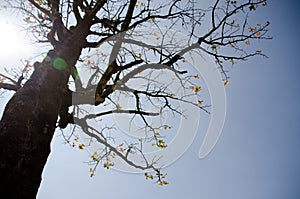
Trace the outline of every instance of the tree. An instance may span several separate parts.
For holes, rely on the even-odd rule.
[[[8,8],[17,9],[22,12],[27,25],[26,29],[31,32],[37,42],[50,44],[51,48],[41,62],[28,63],[17,77],[1,74],[0,88],[16,92],[6,105],[0,125],[1,185],[1,194],[13,198],[34,198],[39,187],[42,172],[50,151],[50,145],[55,129],[60,129],[67,143],[84,150],[86,144],[76,143],[79,138],[75,131],[82,131],[90,140],[103,146],[92,153],[90,162],[93,166],[90,171],[92,177],[98,164],[108,168],[114,165],[113,158],[118,157],[129,165],[146,171],[152,168],[157,175],[145,174],[147,179],[155,178],[160,185],[168,184],[156,163],[157,160],[148,160],[144,155],[143,146],[149,143],[160,148],[168,147],[161,133],[161,129],[169,129],[168,125],[153,126],[148,118],[158,115],[167,110],[172,113],[182,115],[183,113],[175,108],[173,101],[188,103],[207,112],[210,108],[200,99],[195,102],[186,100],[188,95],[199,97],[200,86],[195,83],[199,75],[190,73],[178,63],[185,62],[185,58],[190,51],[199,50],[206,53],[214,59],[224,79],[224,85],[228,84],[227,66],[257,55],[265,56],[260,50],[252,52],[248,45],[256,40],[269,39],[266,35],[269,22],[261,24],[254,23],[248,18],[255,10],[267,5],[266,0],[232,1],[217,1],[208,8],[201,8],[200,2],[189,0],[182,1],[178,0],[161,2],[129,0],[116,1],[110,0],[7,0]],[[113,125],[96,128],[89,122],[107,114],[133,114],[133,119],[139,118],[144,126],[143,131],[149,136],[143,140],[139,139],[137,143],[129,144],[124,143],[114,144],[112,136],[107,131],[113,129]],[[179,96],[168,90],[169,86],[155,81],[155,72],[163,69],[172,71],[184,91],[193,91]],[[184,47],[179,50],[177,44],[167,45],[162,42],[170,32],[162,29],[182,31],[188,38]],[[147,33],[142,30],[148,27],[155,27],[157,31],[149,32],[158,41],[156,45],[136,39],[146,37]],[[125,110],[117,101],[126,95],[132,97],[134,106]],[[138,77],[147,83],[139,89],[129,87],[127,82]],[[144,163],[140,164],[130,159],[132,153],[140,153]],[[79,69],[83,65],[89,72],[88,78]],[[96,113],[92,113],[85,108],[86,105],[95,107]],[[147,110],[146,104],[151,104],[160,108]],[[104,108],[109,104],[115,107],[110,110]],[[172,44],[172,39],[166,39]],[[146,70],[151,71],[144,74]]]

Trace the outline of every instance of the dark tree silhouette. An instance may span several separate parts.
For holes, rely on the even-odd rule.
[[[166,69],[173,71],[178,79],[185,80],[188,71],[177,67],[178,61],[184,61],[185,54],[195,49],[205,52],[215,60],[223,76],[225,85],[229,82],[225,65],[230,65],[256,55],[265,56],[260,50],[252,52],[248,45],[256,40],[269,39],[266,35],[269,21],[259,24],[251,22],[249,16],[256,10],[267,5],[266,0],[230,1],[222,1],[216,0],[209,8],[203,8],[198,1],[190,0],[167,0],[163,2],[128,0],[7,0],[7,9],[16,9],[21,12],[25,22],[27,23],[26,30],[30,32],[38,43],[48,43],[53,48],[47,52],[42,61],[32,64],[28,63],[18,77],[11,77],[7,74],[1,74],[0,89],[16,91],[6,106],[0,124],[0,154],[1,158],[0,171],[0,182],[1,198],[35,198],[41,181],[41,175],[50,151],[50,145],[55,129],[64,129],[70,125],[77,128],[100,144],[104,145],[104,149],[100,152],[96,152],[91,156],[94,167],[91,171],[92,176],[98,164],[103,164],[107,168],[114,165],[111,156],[117,156],[131,166],[145,170],[152,169],[157,173],[156,177],[158,184],[168,184],[164,180],[164,176],[155,165],[155,161],[149,161],[145,159],[144,164],[138,164],[130,159],[130,152],[143,154],[142,148],[135,145],[112,145],[104,133],[109,127],[104,127],[100,130],[92,127],[88,120],[111,114],[130,114],[140,117],[144,124],[147,132],[152,132],[151,141],[159,148],[167,147],[157,130],[168,126],[152,127],[147,118],[161,113],[145,109],[143,102],[144,98],[151,102],[158,100],[161,111],[167,109],[176,114],[182,114],[172,106],[172,100],[190,103],[203,110],[209,112],[200,99],[198,103],[186,102],[184,97],[179,97],[168,91],[168,85],[152,86],[153,77],[147,76],[142,77],[148,82],[148,87],[138,90],[125,85],[130,79],[147,69],[161,70],[153,64],[164,65]],[[166,29],[180,30],[189,37],[184,49],[179,51],[174,46],[162,48],[158,45],[136,40],[133,32],[140,33],[147,27],[154,27],[159,30]],[[127,93],[136,101],[133,108],[123,110],[117,102],[110,97],[117,92]],[[79,112],[83,110],[78,105],[85,104],[97,107],[105,106],[108,102],[115,105],[115,109],[103,111],[96,114],[87,114],[80,116]],[[77,69],[77,65],[86,65],[92,73],[87,80]],[[105,42],[110,44],[111,51],[108,55],[91,49],[100,49]],[[192,89],[196,94],[201,87],[187,85],[183,83],[182,87]],[[66,142],[72,144],[69,139],[76,136],[72,130],[71,135],[65,136]],[[157,32],[157,40],[166,35]],[[136,48],[132,48],[121,46],[125,43]],[[151,174],[146,173],[146,178],[154,178]],[[98,63],[105,59],[106,66]],[[85,148],[84,144],[79,144],[78,148]],[[31,76],[26,78],[26,73]],[[90,49],[93,54],[89,54]]]

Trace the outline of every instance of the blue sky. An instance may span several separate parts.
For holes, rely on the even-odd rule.
[[[99,169],[95,178],[90,178],[88,174],[87,165],[83,163],[86,159],[86,155],[83,151],[73,150],[61,144],[61,139],[56,137],[52,143],[52,153],[48,160],[43,176],[44,178],[39,193],[39,199],[57,199],[106,198],[151,199],[156,198],[177,199],[185,197],[191,198],[216,199],[300,199],[300,121],[300,108],[299,101],[300,95],[299,64],[297,59],[299,55],[299,21],[300,17],[298,13],[299,3],[295,1],[271,1],[264,14],[256,16],[258,19],[271,21],[270,33],[273,37],[273,40],[260,43],[260,48],[269,55],[269,59],[257,58],[251,59],[247,62],[236,65],[230,72],[230,85],[226,87],[228,104],[226,121],[222,135],[214,150],[203,160],[198,159],[199,148],[202,142],[203,135],[199,134],[190,148],[180,159],[167,168],[168,178],[172,184],[165,187],[159,187],[151,182],[145,180],[143,176],[122,173],[110,170]]]

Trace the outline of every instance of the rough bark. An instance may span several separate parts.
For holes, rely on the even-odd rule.
[[[42,172],[45,164],[50,153],[50,145],[56,126],[57,119],[62,107],[63,101],[67,86],[66,86],[72,70],[81,52],[84,42],[80,46],[80,38],[84,38],[77,35],[79,42],[67,42],[58,49],[51,51],[50,62],[48,57],[36,68],[30,79],[26,82],[24,86],[17,91],[7,104],[0,124],[0,155],[1,159],[0,168],[0,192],[1,198],[26,199],[35,199],[40,185]],[[55,67],[54,60],[57,58],[66,61],[66,68]]]
[[[62,102],[63,86],[66,80],[61,72],[49,66],[43,65],[32,76],[25,86],[14,95],[5,108],[4,115],[0,124],[0,149],[1,163],[0,167],[1,183],[1,196],[5,195],[5,198],[35,198],[41,179],[41,174],[50,151],[50,143],[54,132],[59,109]]]

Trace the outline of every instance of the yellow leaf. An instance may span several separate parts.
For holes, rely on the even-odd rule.
[[[250,42],[248,41],[243,42],[247,45],[250,45]]]
[[[227,86],[229,82],[227,79],[224,83],[224,86]]]
[[[108,168],[108,163],[106,162],[103,164],[104,168]]]
[[[166,184],[171,184],[167,181],[163,181],[163,184],[168,185]]]
[[[199,75],[197,74],[193,76],[194,78],[199,79]]]
[[[255,35],[258,37],[262,36],[263,35],[259,32],[258,31]]]
[[[116,108],[117,110],[121,110],[122,108],[120,104],[116,104]]]
[[[83,144],[79,144],[78,147],[79,149],[83,150],[85,145]]]
[[[176,96],[173,94],[169,94],[169,97],[174,98]]]
[[[140,54],[135,55],[136,58],[141,58],[142,56],[142,54],[138,53]]]
[[[38,0],[37,2],[40,6],[43,5],[43,1],[42,0]]]
[[[196,93],[202,90],[202,87],[200,86],[190,86],[189,88],[191,89]]]
[[[211,47],[212,51],[216,51],[217,45],[213,44]]]
[[[157,136],[161,136],[160,132],[156,132],[155,135]]]
[[[254,28],[250,27],[248,30],[250,31],[248,32],[255,32],[256,30],[255,26]]]
[[[203,104],[204,100],[198,100],[199,105],[200,104]]]
[[[99,162],[99,159],[97,157],[97,152],[94,152],[92,156],[91,157],[94,161]]]
[[[231,44],[231,47],[235,49],[239,48],[236,46],[237,45]]]

